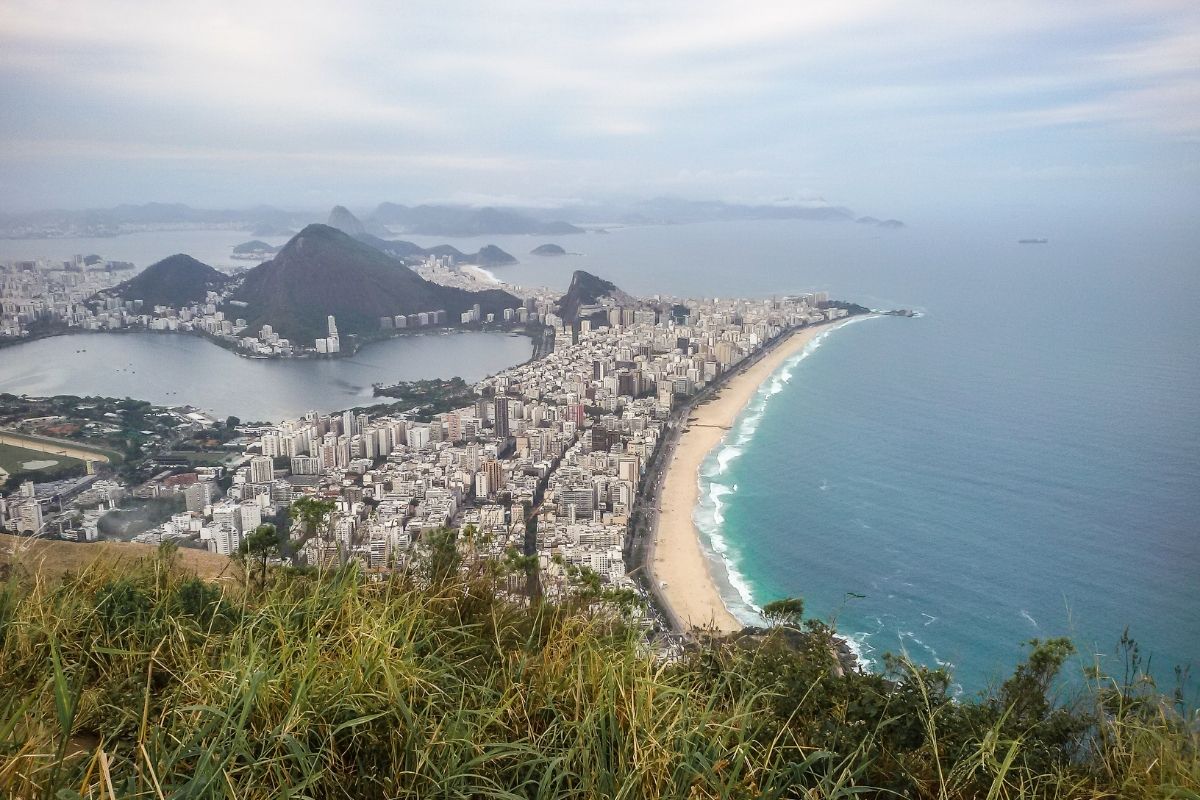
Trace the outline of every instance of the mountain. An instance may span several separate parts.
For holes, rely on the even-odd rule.
[[[400,240],[387,240],[375,235],[367,233],[359,233],[354,238],[397,259],[417,258],[429,255],[431,251],[421,247],[411,242]],[[462,256],[461,252],[451,248],[458,256]]]
[[[534,248],[530,253],[534,255],[545,256],[561,256],[566,254],[565,249],[558,245],[551,243],[547,243]]]
[[[366,228],[358,218],[344,206],[338,205],[331,210],[327,224],[330,227],[336,228],[352,236],[358,236],[366,233]]]
[[[517,234],[558,235],[582,233],[582,229],[564,221],[542,221],[521,212],[490,207],[478,208],[463,206],[421,205],[412,207],[386,202],[378,206],[371,219],[379,224],[396,228],[406,233],[458,237]]]
[[[146,306],[162,305],[180,307],[203,301],[208,291],[218,291],[230,280],[228,276],[186,254],[175,254],[150,266],[133,278],[118,285],[113,291],[115,296],[129,300],[142,300]]]
[[[581,270],[576,270],[573,274],[572,280],[567,293],[558,300],[559,315],[566,321],[573,322],[578,319],[592,316],[586,307],[598,305],[604,299],[612,300],[615,305],[637,305],[637,299],[621,290],[613,283]]]
[[[327,334],[327,315],[335,315],[341,334],[370,334],[380,330],[379,319],[384,316],[446,310],[450,324],[456,324],[464,311],[479,303],[482,313],[502,314],[503,309],[519,306],[518,298],[499,290],[472,292],[427,282],[395,258],[332,227],[316,224],[307,226],[281,249],[274,258],[248,271],[241,286],[230,299],[240,305],[228,309],[230,314],[246,318],[252,331],[269,322],[281,335],[304,344]]]
[[[451,245],[442,244],[428,248],[424,248],[409,241],[384,239],[369,233],[363,233],[353,236],[359,241],[401,260],[422,258],[426,256],[448,256],[455,262],[470,263],[485,266],[497,266],[518,263],[516,258],[494,245],[486,245],[474,254],[466,254]]]

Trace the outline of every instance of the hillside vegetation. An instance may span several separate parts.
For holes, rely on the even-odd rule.
[[[457,325],[463,312],[478,304],[482,313],[502,314],[503,309],[520,306],[518,298],[499,290],[471,292],[426,281],[398,260],[334,228],[310,224],[283,246],[274,258],[248,271],[241,287],[230,298],[244,305],[229,305],[228,314],[246,318],[252,331],[270,323],[278,334],[304,344],[327,333],[327,316],[335,315],[340,334],[372,334],[380,331],[380,317],[446,310],[449,324]]]
[[[204,301],[209,291],[219,291],[230,280],[228,276],[186,254],[176,254],[153,264],[131,279],[120,284],[112,290],[115,296],[128,300],[142,300],[146,309],[159,305],[181,307]]]
[[[319,575],[281,569],[218,586],[191,576],[171,550],[119,568],[99,563],[59,579],[11,577],[0,598],[0,796],[15,798],[443,798],[865,797],[984,798],[1196,797],[1200,785],[1195,718],[1143,678],[1135,647],[1128,643],[1130,673],[1117,678],[1092,675],[1087,690],[1064,704],[1049,700],[1050,683],[1071,652],[1066,641],[1039,642],[1013,677],[987,697],[960,703],[949,699],[949,675],[893,661],[886,676],[842,671],[830,645],[830,631],[818,622],[730,642],[710,641],[672,662],[656,658],[637,631],[583,599],[570,606],[512,603],[494,597],[507,578],[483,562],[463,571],[443,541],[426,564],[387,579],[370,580],[351,568]]]

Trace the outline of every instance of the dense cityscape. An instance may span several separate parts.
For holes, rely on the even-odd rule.
[[[629,590],[635,515],[649,468],[671,430],[682,425],[690,400],[791,331],[847,316],[822,293],[762,300],[634,298],[614,288],[578,302],[547,291],[507,287],[524,298],[520,307],[505,311],[506,319],[545,327],[553,344],[538,357],[477,382],[471,404],[439,413],[399,403],[375,413],[349,410],[266,424],[216,420],[191,407],[161,410],[174,426],[170,447],[150,448],[144,480],[129,486],[108,468],[100,478],[85,454],[88,475],[50,485],[23,480],[0,507],[5,530],[85,541],[101,538],[99,519],[125,499],[164,501],[158,520],[130,537],[146,544],[173,541],[232,557],[264,522],[287,528],[295,551],[272,555],[312,567],[356,562],[373,573],[403,568],[436,532],[448,529],[478,558],[536,557],[540,588],[548,597],[568,593],[580,575],[594,575],[606,587]],[[229,338],[251,353],[289,354],[292,346],[265,328],[249,336],[242,320],[225,320],[216,308],[222,298],[185,308],[156,307],[140,314],[139,302],[63,292],[64,278],[78,273],[20,267],[8,275],[41,275],[40,282],[10,280],[3,285],[10,296],[26,295],[4,308],[14,327],[49,316],[74,328],[196,330]],[[473,289],[498,285],[490,273],[430,256],[417,269],[427,280]],[[210,436],[212,428],[223,432],[205,465],[179,452],[179,440]],[[434,313],[380,319],[382,330],[443,324]],[[317,526],[290,513],[302,497],[330,503]],[[315,341],[313,352],[338,352],[337,319],[328,316],[328,336]],[[43,437],[53,433],[53,415],[23,429]]]

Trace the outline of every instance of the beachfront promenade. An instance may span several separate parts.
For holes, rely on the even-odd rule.
[[[728,609],[719,590],[726,578],[720,564],[715,564],[705,551],[693,517],[699,500],[699,469],[709,454],[718,446],[763,383],[789,359],[798,354],[818,336],[840,323],[829,323],[791,330],[761,349],[681,409],[672,419],[642,499],[646,535],[644,558],[648,586],[672,628],[683,634],[696,627],[725,633],[740,630],[744,625]]]

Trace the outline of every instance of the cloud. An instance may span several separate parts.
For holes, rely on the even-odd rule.
[[[473,3],[184,2],[0,0],[0,104],[0,168],[56,178],[68,161],[142,162],[149,171],[177,164],[238,164],[270,194],[280,172],[347,170],[357,175],[424,176],[405,187],[428,196],[539,196],[670,190],[771,198],[805,185],[850,198],[900,185],[908,164],[932,162],[951,153],[981,174],[1004,175],[996,163],[1034,152],[1051,164],[1071,160],[1080,135],[1124,163],[1173,158],[1173,146],[1191,147],[1200,131],[1200,5],[1170,0],[1077,4],[1011,0],[995,3],[852,0],[794,3],[710,0],[568,4],[546,0],[516,0],[486,15]]]

